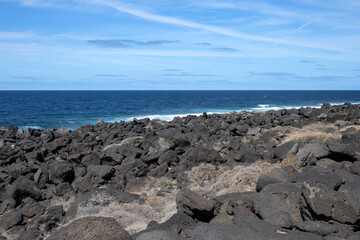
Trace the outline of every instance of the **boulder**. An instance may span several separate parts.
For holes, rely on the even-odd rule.
[[[262,159],[262,156],[257,152],[253,149],[247,146],[241,145],[239,151],[237,151],[228,155],[227,158],[228,159],[232,159],[236,161],[237,162],[252,163]]]
[[[264,187],[261,191],[259,195],[259,200],[258,204],[259,214],[264,220],[271,223],[279,220],[275,218],[281,217],[288,225],[286,214],[281,212],[287,212],[291,217],[292,221],[301,221],[302,219],[301,210],[303,202],[301,196],[301,189],[298,185],[290,183],[276,183],[274,184],[270,184]]]
[[[84,240],[130,240],[131,238],[128,232],[125,231],[113,218],[97,217],[87,217],[78,219],[52,233],[48,239],[49,240],[67,240],[71,239]]]
[[[70,184],[68,182],[65,182],[58,184],[55,189],[54,191],[56,195],[61,196],[65,195],[67,193],[72,192],[74,191]]]
[[[153,177],[161,177],[165,175],[165,174],[168,170],[168,165],[165,161],[164,163],[151,170],[150,169],[149,175]]]
[[[281,181],[268,175],[261,175],[258,179],[256,186],[256,191],[259,192],[267,185],[281,182]]]
[[[44,214],[40,216],[39,221],[40,224],[44,224],[49,222],[52,221],[56,223],[60,222],[63,218],[64,212],[63,208],[60,204],[59,206],[54,206],[47,209]]]
[[[338,230],[336,227],[336,225],[330,224],[324,222],[318,221],[298,221],[300,222],[296,222],[293,224],[295,228],[302,231],[314,233],[321,236],[325,236],[329,235],[338,231]]]
[[[261,128],[259,127],[252,127],[254,128],[249,128],[247,131],[247,135],[255,136],[255,135],[261,131]]]
[[[195,163],[223,163],[225,160],[221,157],[219,153],[213,149],[211,149],[200,147],[196,147],[188,152],[187,156],[186,154],[188,160]]]
[[[50,162],[48,169],[49,175],[49,179],[52,183],[57,184],[64,182],[70,182],[70,183],[74,180],[75,176],[75,173],[73,165],[69,163],[59,161],[55,161],[51,163]]]
[[[9,191],[10,193],[10,197],[16,201],[17,205],[19,205],[23,199],[27,198],[28,197],[33,198],[33,199],[38,201],[43,199],[42,193],[41,192],[37,186],[35,182],[28,180],[24,180],[14,184],[10,189]]]
[[[304,168],[303,168],[302,172],[293,176],[290,180],[292,182],[297,182],[302,183],[306,182],[315,184],[319,183],[327,186],[331,189],[336,190],[340,187],[343,182],[344,181],[342,177],[330,170],[321,167],[315,166],[308,166]]]
[[[355,161],[350,167],[349,169],[351,173],[356,174],[360,176],[360,161]]]
[[[15,226],[20,225],[22,224],[23,220],[23,215],[19,212],[15,210],[3,215],[0,220],[0,227],[4,230],[6,231]]]
[[[176,196],[176,202],[178,211],[183,212],[191,217],[204,222],[209,222],[214,216],[214,211],[215,207],[214,202],[203,197],[195,192],[188,189],[186,189],[178,192]]]
[[[90,176],[97,176],[105,180],[110,180],[114,175],[115,171],[114,167],[105,165],[91,165],[87,167],[87,174]]]
[[[32,218],[36,215],[40,215],[44,212],[45,208],[46,207],[40,204],[36,201],[31,201],[33,202],[29,202],[23,207],[22,207],[20,211],[23,215],[24,216],[28,218]]]
[[[169,165],[176,163],[180,162],[179,161],[179,158],[175,151],[169,150],[164,153],[159,157],[158,162],[160,165],[164,163],[167,163]]]
[[[91,165],[101,165],[101,160],[98,154],[96,153],[91,153],[91,154],[86,156],[82,158],[81,163],[82,165],[87,167]]]
[[[175,214],[169,219],[163,223],[159,224],[149,229],[154,230],[164,230],[168,232],[170,231],[175,233],[178,234],[185,231],[196,224],[195,220],[194,220],[188,215],[182,212],[178,212]],[[149,230],[144,230],[147,231]]]
[[[360,205],[359,201],[360,197],[360,182],[351,182],[345,184],[339,188],[338,192],[341,193],[334,204],[332,214],[332,218],[337,221],[342,223],[346,223],[355,224],[360,218]]]
[[[287,142],[281,145],[274,150],[274,157],[280,159],[278,160],[282,160],[284,159],[290,155],[296,154],[298,150],[299,146],[299,144],[291,141],[289,142]]]
[[[328,148],[326,143],[316,139],[313,139],[308,143],[301,149],[300,149],[298,157],[297,162],[296,161],[297,166],[301,167],[314,164],[318,159],[326,157],[330,153],[329,148]]]
[[[311,215],[307,217],[313,220],[318,220],[327,219],[331,218],[332,214],[332,209],[336,201],[339,197],[339,195],[335,190],[330,189],[325,185],[318,183],[307,183],[305,182],[302,187],[303,195],[306,201],[308,206],[311,210]]]
[[[30,229],[26,231],[21,234],[18,240],[36,240],[34,239],[38,240],[43,238],[41,238],[42,234],[41,231],[37,228],[33,228],[31,229]]]

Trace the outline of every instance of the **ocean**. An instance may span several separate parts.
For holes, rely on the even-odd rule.
[[[176,116],[196,115],[204,113],[227,113],[233,111],[257,111],[276,110],[284,108],[297,108],[306,106],[315,107],[320,107],[323,103],[340,104],[347,102],[360,103],[360,91],[0,91],[0,126],[14,125],[24,129],[31,128],[57,128],[64,126],[74,130],[87,123],[95,124],[100,117],[106,122],[125,121],[130,121],[134,118],[143,118],[171,120]]]

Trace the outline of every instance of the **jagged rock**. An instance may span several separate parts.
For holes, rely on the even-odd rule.
[[[169,150],[171,151],[168,151],[162,154],[159,158],[158,162],[160,165],[164,163],[167,163],[169,165],[172,163],[177,163],[179,162],[179,158],[177,154],[173,151]]]
[[[326,143],[316,139],[313,139],[301,149],[300,149],[297,161],[296,162],[297,166],[301,167],[314,164],[318,159],[326,157],[330,153],[329,149],[326,144]]]
[[[98,154],[97,153],[93,153],[91,154],[86,156],[82,158],[81,163],[83,165],[87,167],[91,165],[101,165],[101,160]]]
[[[27,198],[28,197],[32,198],[36,200],[42,200],[43,196],[40,190],[37,186],[35,182],[27,180],[22,181],[14,184],[9,191],[10,193],[10,197],[16,201],[17,205],[19,205],[23,199]]]
[[[165,161],[164,163],[157,167],[151,170],[150,169],[149,175],[153,177],[160,177],[164,176],[168,169],[168,165]]]
[[[64,182],[59,184],[58,184],[55,189],[54,191],[56,195],[61,196],[65,195],[66,193],[74,191],[70,184],[68,182]]]
[[[128,232],[125,231],[115,220],[111,218],[99,217],[87,217],[79,219],[72,222],[68,225],[61,228],[52,233],[48,239],[49,240],[66,240],[70,239],[85,240],[130,240],[131,238]]]
[[[34,217],[36,215],[41,215],[44,211],[46,207],[42,205],[35,201],[31,202],[30,202],[23,207],[22,207],[20,211],[25,217],[30,218]]]
[[[188,189],[186,189],[178,192],[176,196],[176,202],[178,211],[183,212],[188,215],[194,218],[204,222],[209,222],[214,215],[214,211],[215,207],[214,202],[203,197],[195,192],[192,191]]]
[[[281,181],[268,175],[261,175],[258,179],[256,186],[256,191],[259,192],[266,186],[270,184],[278,183],[281,182]]]
[[[276,221],[278,216],[284,216],[286,215],[278,212],[280,211],[289,213],[291,217],[292,221],[302,221],[301,210],[302,204],[301,193],[301,189],[298,185],[290,183],[277,183],[265,186],[260,192],[258,205],[259,211],[260,216],[266,221],[270,222]]]
[[[299,144],[294,142],[290,142],[292,141],[288,142],[287,142],[281,145],[274,150],[274,157],[279,159],[282,160],[289,156],[289,155],[293,155],[297,153],[299,146]]]
[[[251,135],[254,136],[258,133],[260,132],[261,128],[259,127],[252,127],[254,128],[249,128],[247,132],[247,135]]]
[[[23,215],[19,212],[15,210],[12,211],[8,213],[3,215],[0,220],[0,227],[4,230],[6,231],[15,226],[22,224],[23,220]]]
[[[72,164],[64,162],[56,161],[55,161],[51,163],[50,162],[48,170],[49,172],[49,180],[54,183],[57,184],[61,183],[62,182],[70,182],[70,183],[74,180],[75,174],[74,168]]]
[[[225,160],[221,157],[219,153],[213,149],[209,149],[201,147],[199,147],[192,149],[187,156],[188,160],[193,162],[196,163],[223,163]]]
[[[291,182],[299,182],[303,183],[305,182],[317,184],[318,182],[327,186],[331,189],[337,190],[341,185],[344,181],[342,177],[332,171],[329,170],[321,167],[315,166],[310,166],[303,168],[303,171],[298,174],[297,174],[290,179]]]
[[[24,232],[20,235],[18,240],[40,240],[44,238],[41,238],[42,234],[40,230],[37,228],[34,228],[30,229]]]
[[[40,216],[39,221],[40,225],[41,224],[47,223],[51,221],[57,222],[56,223],[61,221],[63,219],[64,211],[62,206],[61,205],[59,206],[55,206],[48,208],[42,216]]]
[[[63,126],[61,127],[55,131],[61,135],[63,135],[67,134],[71,132],[67,127]]]
[[[338,231],[338,230],[336,227],[336,225],[326,223],[319,221],[299,221],[301,222],[296,222],[294,223],[294,227],[302,231],[314,233],[321,236],[325,236],[329,235]]]
[[[114,176],[115,170],[112,166],[102,165],[91,165],[87,167],[87,174],[91,176],[97,176],[104,179],[105,180],[109,180]]]

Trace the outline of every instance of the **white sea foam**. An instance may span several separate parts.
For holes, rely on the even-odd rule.
[[[266,108],[271,106],[268,104],[258,104],[258,107],[262,108]]]
[[[28,125],[30,126],[20,126],[19,128],[26,130],[30,128],[35,129],[44,129],[42,127],[38,126],[34,126]]]

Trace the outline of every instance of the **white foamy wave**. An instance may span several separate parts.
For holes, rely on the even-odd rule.
[[[283,108],[277,107],[268,107],[270,106],[266,107],[253,108],[250,110],[257,111],[264,111],[275,110],[279,110]]]
[[[42,127],[38,126],[34,126],[28,125],[30,126],[20,126],[19,128],[26,130],[30,128],[35,129],[44,129]]]
[[[170,121],[174,119],[176,117],[185,117],[189,115],[194,115],[199,116],[203,114],[201,113],[190,113],[186,114],[178,114],[160,115],[147,115],[132,117],[128,117],[123,119],[119,119],[117,120],[132,121],[134,119],[138,119],[149,118],[150,120],[155,119],[163,120],[166,121]]]
[[[142,115],[134,116],[130,117],[116,118],[109,122],[119,121],[123,120],[124,121],[133,121],[133,119],[140,119],[149,118],[150,120],[157,119],[164,121],[171,121],[176,117],[185,117],[189,115],[193,115],[198,116],[202,115],[204,111],[208,114],[227,114],[233,112],[252,111],[256,111],[260,112],[273,110],[274,111],[280,110],[283,109],[299,109],[303,107],[316,108],[321,108],[322,104],[306,106],[292,105],[294,106],[286,106],[282,105],[274,106],[271,104],[257,104],[258,107],[254,107],[235,109],[231,110],[229,109],[225,110],[217,109],[212,111],[208,111],[204,110],[203,112],[199,113],[174,114],[164,114]],[[345,103],[331,103],[331,105],[340,105]],[[360,103],[352,103],[355,104],[360,104]]]

